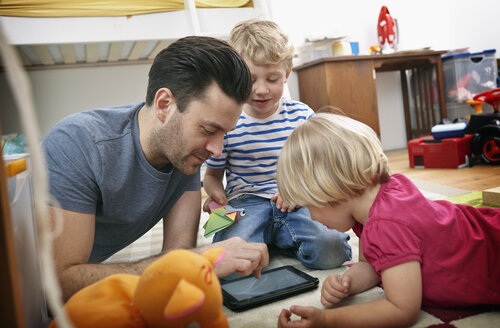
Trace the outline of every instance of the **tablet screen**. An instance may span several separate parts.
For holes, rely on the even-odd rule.
[[[261,279],[256,279],[255,277],[251,276],[247,278],[226,283],[221,286],[225,291],[233,296],[236,300],[241,301],[270,293],[270,292],[282,289],[293,287],[304,283],[308,281],[305,278],[298,275],[289,270],[275,270],[261,275]]]

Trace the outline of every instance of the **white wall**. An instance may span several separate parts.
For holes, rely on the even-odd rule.
[[[499,57],[500,47],[498,16],[500,9],[500,0],[477,0],[473,3],[466,0],[422,0],[418,1],[402,0],[352,0],[348,1],[326,0],[270,0],[269,5],[273,18],[289,36],[295,46],[300,46],[308,36],[347,36],[352,40],[359,41],[361,53],[365,51],[372,45],[377,44],[376,27],[380,6],[387,5],[393,17],[398,20],[400,35],[399,49],[414,49],[424,47],[430,47],[435,50],[443,50],[470,46],[472,51],[481,51],[485,49],[495,48]],[[149,66],[145,65],[127,66],[30,71],[29,75],[33,84],[34,96],[42,133],[46,134],[52,125],[67,114],[89,108],[121,104],[144,100]],[[406,146],[404,124],[401,119],[402,111],[401,87],[398,72],[377,73],[377,89],[381,126],[381,136],[385,149],[403,148]],[[5,83],[3,73],[0,73],[0,118],[3,133],[19,131],[10,93]],[[299,99],[296,77],[293,73],[289,83],[290,92],[293,98]]]
[[[400,42],[399,49],[405,50],[429,47],[434,50],[445,50],[468,47],[472,53],[493,48],[498,49],[497,57],[500,53],[500,43],[498,21],[498,13],[500,9],[500,0],[479,0],[473,3],[465,0],[423,0],[419,1],[401,0],[359,0],[343,1],[309,0],[306,6],[302,0],[272,0],[271,5],[273,19],[288,33],[293,44],[297,47],[304,43],[306,37],[345,36],[352,41],[358,41],[361,53],[366,53],[369,47],[377,44],[377,33],[376,26],[381,5],[386,5],[392,15],[398,22]],[[377,92],[382,144],[386,150],[406,147],[406,138],[400,80],[398,72],[377,73]],[[298,95],[298,83],[295,75],[292,75],[289,84],[291,96]]]
[[[121,66],[62,69],[29,71],[29,75],[32,86],[36,112],[40,126],[42,137],[46,135],[52,126],[63,117],[76,112],[88,109],[145,101],[148,78],[149,65],[123,65]],[[12,119],[17,118],[9,86],[6,83],[4,74],[0,74],[0,120],[2,124],[2,133],[6,134],[16,132],[20,130],[18,122]]]

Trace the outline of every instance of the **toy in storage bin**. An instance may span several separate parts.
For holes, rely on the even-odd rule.
[[[444,84],[447,102],[463,102],[472,98],[477,94],[496,87],[496,80],[498,72],[495,49],[489,49],[481,52],[473,53],[467,52],[443,56],[442,61],[443,66]]]
[[[471,155],[471,145],[473,136],[469,134],[459,138],[434,139],[432,136],[427,136],[414,139],[408,142],[408,147],[410,167],[439,168],[459,168],[468,166]]]

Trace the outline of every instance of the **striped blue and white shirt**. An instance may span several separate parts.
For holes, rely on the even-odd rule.
[[[227,133],[224,139],[224,147],[220,158],[211,157],[206,163],[208,167],[215,169],[225,169],[226,177],[226,195],[229,201],[243,194],[251,194],[270,199],[277,191],[276,172],[278,159],[282,148],[286,140],[296,126],[303,122],[314,114],[313,110],[305,104],[300,102],[282,98],[279,106],[275,113],[264,119],[258,119],[250,116],[243,112],[238,121],[235,129]]]

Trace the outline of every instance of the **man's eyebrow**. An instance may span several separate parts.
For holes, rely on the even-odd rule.
[[[221,125],[214,121],[207,120],[203,120],[201,123],[205,125],[211,126],[211,127],[216,129],[218,130],[225,131],[226,133],[226,129],[221,126]]]

